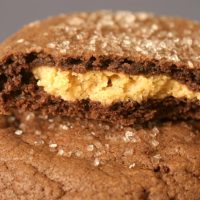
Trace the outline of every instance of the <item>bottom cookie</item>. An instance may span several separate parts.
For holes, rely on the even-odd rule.
[[[182,122],[174,124],[168,123],[158,126],[152,124],[146,129],[117,126],[106,123],[86,120],[72,119],[67,119],[63,120],[58,118],[49,119],[45,116],[36,117],[33,113],[27,113],[18,117],[1,118],[0,143],[0,199],[35,199],[129,199],[172,199],[200,199],[200,134],[198,128],[191,123],[186,123]]]

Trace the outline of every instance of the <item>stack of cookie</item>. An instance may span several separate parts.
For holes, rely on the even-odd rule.
[[[200,125],[199,121],[200,117],[200,24],[184,19],[169,17],[160,17],[144,13],[99,11],[90,13],[78,13],[51,17],[43,21],[37,21],[27,25],[0,45],[0,112],[2,116],[0,122],[0,199],[134,199],[172,199],[187,200],[200,199]]]

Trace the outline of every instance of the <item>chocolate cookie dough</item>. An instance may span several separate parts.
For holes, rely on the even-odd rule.
[[[77,116],[83,118],[95,119],[127,125],[151,121],[155,119],[162,120],[168,119],[172,120],[183,119],[200,119],[200,47],[199,43],[200,37],[200,23],[178,18],[159,16],[143,13],[99,11],[90,13],[77,13],[52,17],[45,20],[31,23],[5,41],[0,47],[0,112],[4,114],[9,113],[16,109],[23,111],[39,111],[46,114],[66,116]]]
[[[53,119],[44,116],[36,117],[32,112],[18,116],[2,120],[7,124],[8,128],[1,128],[0,133],[0,199],[35,199],[56,199],[128,199],[147,199],[152,200],[157,199],[196,200],[200,199],[200,135],[199,130],[195,128],[189,123],[182,122],[174,124],[168,123],[158,126],[151,124],[145,129],[138,127],[133,128],[129,127],[115,126],[111,124],[89,120],[71,119],[67,118],[64,120],[58,117]]]

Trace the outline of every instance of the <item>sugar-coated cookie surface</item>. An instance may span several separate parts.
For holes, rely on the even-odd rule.
[[[157,119],[162,120],[168,119],[172,120],[183,119],[200,119],[200,23],[193,21],[174,17],[158,16],[146,13],[134,13],[126,11],[99,11],[87,13],[83,12],[66,14],[31,23],[23,28],[0,45],[0,113],[7,114],[16,109],[23,111],[37,111],[48,114],[66,116],[73,116],[112,122],[127,125],[143,123]]]
[[[114,126],[111,124],[88,120],[72,119],[47,118],[47,116],[36,117],[33,113],[27,113],[5,119],[1,119],[0,142],[0,199],[12,200],[19,199],[89,199],[147,199],[151,200],[158,199],[197,200],[200,196],[200,147],[200,136],[198,126],[194,126],[190,123],[181,122],[176,124],[168,123],[161,125],[150,124],[148,128]]]

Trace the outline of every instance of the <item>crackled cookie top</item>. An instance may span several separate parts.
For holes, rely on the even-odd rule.
[[[161,17],[146,13],[134,13],[126,11],[119,11],[115,12],[107,11],[97,11],[99,12],[85,13],[76,13],[64,15],[64,14],[57,17],[51,17],[46,20],[33,22],[26,26],[5,43],[1,48],[2,56],[7,52],[11,50],[15,47],[14,51],[17,50],[24,50],[37,49],[38,51],[42,49],[58,54],[79,56],[86,53],[89,54],[123,56],[139,58],[141,57],[173,62],[174,63],[181,63],[190,68],[199,68],[200,56],[200,27],[199,23],[179,18],[161,16]],[[9,48],[10,42],[12,44]]]
[[[160,125],[156,124],[151,124],[148,128],[134,127],[126,127],[90,120],[49,118],[44,115],[39,115],[32,113],[23,113],[7,119],[11,128],[0,128],[0,169],[1,175],[0,196],[5,199],[11,198],[16,199],[22,198],[29,199],[50,199],[55,200],[61,197],[64,199],[91,199],[94,197],[100,199],[150,199],[179,199],[183,200],[196,199],[200,196],[200,157],[198,156],[200,152],[200,135],[198,130],[189,123],[187,124],[183,122],[178,124],[168,123]]]

